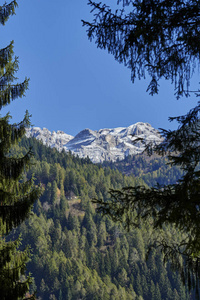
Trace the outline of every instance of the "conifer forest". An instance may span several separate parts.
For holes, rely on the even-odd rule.
[[[96,205],[92,203],[92,199],[97,198],[107,199],[109,189],[120,189],[125,186],[135,186],[141,184],[148,185],[153,184],[156,180],[161,183],[167,181],[175,182],[182,173],[177,167],[171,168],[165,164],[165,160],[155,157],[148,161],[144,155],[129,157],[124,161],[118,163],[115,168],[109,166],[95,165],[88,159],[81,159],[65,152],[60,153],[54,149],[49,148],[34,139],[28,139],[24,138],[16,150],[22,156],[30,147],[34,153],[33,165],[30,171],[26,174],[27,180],[35,174],[35,185],[42,184],[42,195],[35,203],[32,215],[12,233],[12,239],[21,234],[22,242],[21,248],[30,245],[32,255],[26,269],[34,276],[30,291],[30,295],[37,289],[37,299],[103,299],[195,299],[195,291],[183,285],[180,274],[172,271],[168,262],[163,265],[163,254],[157,249],[152,250],[146,260],[146,254],[150,239],[154,237],[154,230],[151,224],[127,231],[118,223],[113,222],[108,216],[103,217],[95,211]],[[166,227],[165,231],[169,238],[175,234],[179,239],[179,233]],[[129,165],[130,169],[134,168],[134,174],[127,176],[122,173]]]
[[[143,153],[132,155],[124,155],[124,160],[109,161],[93,164],[89,157],[81,158],[68,151],[60,151],[44,145],[41,141],[26,137],[26,129],[31,126],[30,113],[26,111],[23,120],[17,123],[11,123],[11,114],[0,115],[0,300],[191,300],[200,299],[200,170],[199,166],[200,154],[200,127],[199,122],[200,102],[184,115],[168,118],[178,124],[175,130],[160,129],[160,143],[146,142]],[[99,48],[105,50],[131,71],[131,83],[138,79],[148,78],[147,92],[152,96],[158,93],[161,80],[171,80],[171,85],[177,99],[191,96],[200,97],[200,89],[190,90],[190,80],[200,61],[200,2],[195,0],[118,0],[115,5],[121,5],[121,9],[112,10],[106,3],[87,0],[93,16],[93,21],[81,20],[86,36]],[[26,95],[29,85],[29,79],[18,80],[19,60],[14,51],[14,40],[0,49],[0,111]],[[0,5],[0,27],[6,26],[7,22],[15,13],[18,4],[16,0]],[[134,142],[144,143],[144,139],[139,137]]]

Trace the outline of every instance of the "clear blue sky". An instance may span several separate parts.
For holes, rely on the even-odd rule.
[[[45,127],[52,131],[62,130],[69,134],[74,135],[86,127],[95,130],[103,128],[109,128],[127,126],[140,121],[149,123],[156,128],[173,128],[168,121],[168,117],[183,114],[196,105],[197,98],[182,99],[177,101],[173,93],[173,86],[168,82],[161,82],[160,95],[150,96],[146,93],[147,81],[136,81],[133,86],[130,79],[130,71],[115,61],[113,57],[103,50],[97,49],[94,43],[89,42],[86,32],[81,23],[81,19],[91,20],[90,9],[87,4],[87,0],[70,1],[66,0],[19,0],[19,6],[16,10],[16,15],[10,18],[4,27],[0,27],[1,37],[1,48],[6,46],[11,40],[15,40],[14,47],[15,55],[19,57],[20,62],[18,76],[22,82],[25,76],[30,77],[30,85],[25,98],[17,100],[0,113],[4,115],[8,110],[12,113],[14,123],[22,119],[26,108],[32,115],[32,122],[34,126]],[[196,75],[196,82],[199,82]]]

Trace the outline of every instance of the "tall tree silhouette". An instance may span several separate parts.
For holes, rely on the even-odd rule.
[[[163,78],[172,82],[176,97],[194,95],[199,96],[199,89],[190,90],[190,84],[193,73],[200,63],[200,2],[195,0],[188,0],[184,1],[176,0],[117,0],[118,4],[123,3],[122,8],[114,11],[105,4],[89,0],[88,3],[94,15],[93,22],[83,21],[83,26],[87,26],[87,33],[90,40],[94,40],[97,46],[102,49],[107,49],[109,53],[113,55],[118,62],[123,64],[131,70],[131,78],[133,82],[137,78],[144,78],[148,74],[150,80],[147,90],[152,95],[159,92],[159,80]],[[171,237],[162,235],[162,230],[159,231],[158,237],[153,244],[160,247],[164,252],[166,260],[170,259],[173,267],[179,270],[184,282],[188,283],[189,288],[196,287],[197,293],[200,281],[200,239],[199,235],[200,223],[200,174],[199,170],[200,150],[200,132],[199,123],[200,102],[185,115],[168,119],[171,121],[176,120],[179,124],[177,130],[160,130],[164,140],[160,146],[146,145],[146,149],[150,155],[154,151],[161,155],[167,155],[171,164],[179,166],[184,170],[184,175],[175,185],[157,186],[149,189],[142,186],[125,188],[120,191],[110,190],[111,196],[106,202],[100,199],[93,200],[99,204],[98,210],[109,215],[116,221],[122,222],[126,227],[139,225],[141,221],[153,222],[154,227],[158,230],[167,224],[172,232],[174,227],[180,231],[182,238],[176,241]]]
[[[29,214],[34,200],[38,198],[40,191],[34,184],[33,179],[28,180],[24,180],[23,176],[26,169],[30,166],[31,150],[24,155],[15,155],[12,147],[18,143],[25,133],[25,128],[30,125],[28,111],[26,113],[23,121],[17,124],[10,124],[10,120],[11,116],[8,114],[0,119],[0,296],[4,300],[22,299],[28,290],[31,282],[31,276],[25,277],[26,266],[29,256],[29,248],[27,247],[24,251],[18,250],[20,245],[20,237],[14,241],[10,239],[8,235],[12,229],[22,223]],[[13,40],[6,48],[0,49],[0,109],[19,97],[23,97],[28,86],[28,78],[21,83],[14,83],[16,80],[15,74],[18,69],[18,57],[13,58]],[[15,9],[17,5],[17,1],[13,1],[0,7],[0,23],[4,25],[8,18],[15,13]],[[29,298],[34,298],[34,296]]]

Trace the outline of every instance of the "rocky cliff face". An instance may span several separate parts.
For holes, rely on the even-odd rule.
[[[144,146],[141,142],[133,143],[136,138],[142,138],[147,143],[149,142],[160,143],[162,140],[157,130],[147,123],[139,122],[128,127],[121,127],[110,129],[101,129],[98,131],[94,131],[89,129],[85,129],[80,132],[74,137],[63,132],[63,131],[51,132],[45,128],[42,129],[38,127],[27,129],[26,137],[34,137],[42,141],[46,146],[55,147],[59,151],[66,150],[64,151],[69,151],[82,158],[89,157],[93,163],[103,162],[104,160],[111,161],[122,160],[128,155],[141,153],[144,149]]]

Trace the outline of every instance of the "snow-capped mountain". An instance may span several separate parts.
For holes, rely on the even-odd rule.
[[[110,129],[101,129],[98,131],[94,131],[89,129],[85,129],[80,132],[74,137],[63,132],[63,131],[51,132],[45,128],[34,127],[27,130],[26,135],[28,137],[34,137],[42,141],[46,146],[55,147],[59,151],[66,150],[64,151],[69,151],[82,158],[86,158],[87,156],[95,163],[103,162],[104,160],[109,161],[116,161],[117,159],[122,160],[128,155],[141,153],[144,149],[144,145],[140,142],[133,144],[133,141],[138,137],[143,139],[147,143],[149,142],[160,143],[162,139],[157,130],[147,123],[139,122],[128,127],[121,127]]]

